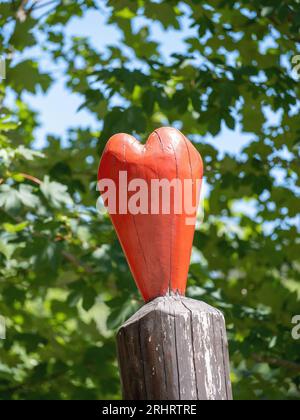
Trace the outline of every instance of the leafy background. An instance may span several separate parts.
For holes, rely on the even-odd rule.
[[[135,134],[144,140],[154,128],[163,125],[175,125],[191,138],[205,160],[207,191],[205,221],[195,234],[194,251],[196,257],[190,266],[188,296],[204,300],[225,312],[229,336],[233,390],[236,399],[300,399],[300,361],[299,342],[291,338],[292,317],[300,313],[299,169],[299,85],[291,68],[291,58],[300,52],[300,0],[245,0],[133,1],[129,0],[29,1],[0,1],[0,52],[7,58],[7,78],[0,83],[0,313],[7,319],[7,339],[0,342],[0,395],[2,399],[96,399],[121,398],[115,351],[115,330],[142,304],[109,219],[96,213],[96,173],[100,155],[107,140],[113,133],[123,131]],[[81,100],[80,111],[92,116],[97,123],[91,128],[70,124],[65,138],[48,134],[41,145],[37,145],[36,134],[40,123],[39,110],[32,106],[35,96],[49,91],[57,79],[63,79],[64,89]],[[91,12],[105,18],[105,25],[119,30],[121,41],[98,48],[86,37],[68,35],[66,28],[73,18],[83,19]],[[249,135],[249,141],[239,153],[219,153],[217,141],[206,142],[206,134],[215,139],[225,126],[232,131],[238,128]],[[164,31],[182,34],[184,49],[166,59],[153,32],[158,26]],[[194,31],[192,37],[182,29],[186,24]],[[29,51],[38,51],[39,60],[32,60]]]

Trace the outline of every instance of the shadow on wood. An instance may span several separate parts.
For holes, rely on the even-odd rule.
[[[232,400],[232,395],[229,374],[229,365],[228,348],[224,318],[221,312],[202,302],[176,295],[157,298],[144,306],[121,327],[117,336],[118,354],[121,376],[123,395],[124,399],[133,400]]]

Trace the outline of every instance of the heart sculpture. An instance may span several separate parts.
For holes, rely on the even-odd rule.
[[[99,188],[105,204],[108,208],[111,218],[136,283],[145,301],[149,301],[159,296],[176,293],[184,296],[188,273],[203,171],[203,166],[201,156],[189,140],[180,132],[173,128],[160,128],[151,133],[145,146],[128,134],[116,134],[109,139],[102,156],[98,172]],[[115,203],[110,205],[111,193],[107,194],[109,185],[115,196]],[[187,194],[190,203],[187,211],[185,202]],[[168,193],[167,185],[172,185]],[[112,187],[112,181],[115,186],[115,191]],[[174,186],[178,187],[176,194]],[[161,187],[157,191],[157,184]]]

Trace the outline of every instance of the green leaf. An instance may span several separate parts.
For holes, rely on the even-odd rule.
[[[155,92],[152,90],[148,90],[144,92],[142,98],[142,102],[143,108],[147,114],[151,115],[153,113],[156,97]]]
[[[45,156],[42,152],[34,150],[32,150],[28,148],[26,148],[22,145],[16,149],[16,154],[20,156],[24,159],[31,161],[35,159],[36,158],[44,158]]]
[[[40,204],[40,201],[38,197],[33,193],[34,189],[33,187],[26,185],[23,185],[23,184],[19,186],[19,197],[22,204],[30,208],[38,208]]]
[[[3,226],[5,230],[9,233],[17,233],[22,231],[28,226],[29,222],[27,221],[14,225],[9,223],[4,223]]]
[[[225,114],[224,118],[227,126],[229,129],[234,130],[235,128],[235,119],[228,113],[229,114]]]
[[[27,17],[25,21],[23,22],[19,20],[16,20],[16,23],[14,31],[11,37],[10,41],[14,46],[16,49],[21,51],[36,44],[36,41],[32,31],[37,22],[33,19],[31,17]]]
[[[268,7],[264,7],[262,10],[261,14],[263,17],[267,17],[273,13],[274,13],[274,8],[272,7],[266,6]]]
[[[83,293],[83,296],[82,305],[85,310],[88,311],[92,308],[95,303],[95,298],[96,300],[97,295],[94,289],[86,287]]]
[[[139,308],[141,299],[110,219],[97,214],[95,204],[99,194],[95,189],[99,159],[109,136],[123,131],[144,140],[159,126],[178,126],[202,155],[205,180],[205,219],[196,229],[187,293],[192,298],[202,300],[224,312],[228,334],[234,399],[299,400],[299,344],[292,337],[292,318],[299,313],[300,301],[299,268],[299,150],[300,140],[298,103],[300,84],[293,77],[292,62],[299,52],[299,1],[196,1],[66,0],[43,6],[46,1],[0,1],[0,55],[6,58],[7,78],[0,83],[0,313],[7,321],[7,338],[0,341],[0,399],[14,400],[121,399],[121,393],[115,345],[115,329]],[[103,31],[106,35],[97,43],[88,30],[82,37],[78,28],[90,25],[104,12]],[[239,144],[233,144],[235,137],[219,135],[224,124],[233,131],[237,122],[241,131]],[[81,104],[73,119],[64,119],[61,111],[72,103]],[[41,186],[21,174],[28,174],[43,182]],[[57,77],[61,89],[57,89],[53,76]],[[51,96],[42,94],[51,87]]]
[[[46,73],[40,73],[38,68],[38,64],[30,60],[26,60],[19,63],[13,67],[9,67],[7,73],[7,79],[13,88],[18,92],[27,91],[31,93],[37,93],[37,87],[41,88],[43,92],[46,92],[50,86],[52,79],[50,75]]]
[[[107,327],[110,329],[115,329],[122,325],[129,317],[135,313],[139,306],[137,302],[135,301],[130,300],[125,302],[119,307],[114,308],[110,314],[107,320]]]
[[[265,118],[261,108],[261,104],[254,100],[254,98],[249,95],[245,95],[245,104],[242,112],[243,118],[242,122],[243,126],[245,132],[250,132],[259,133],[262,131],[263,125],[265,122]]]
[[[63,206],[70,206],[74,203],[67,190],[68,190],[67,186],[61,184],[55,181],[50,181],[50,178],[47,176],[45,176],[44,180],[40,187],[41,191],[45,197],[51,204],[54,208],[59,208]]]
[[[8,212],[13,211],[13,212],[17,211],[20,207],[21,206],[21,202],[20,197],[18,191],[11,187],[7,185],[0,185],[0,208],[2,207]]]

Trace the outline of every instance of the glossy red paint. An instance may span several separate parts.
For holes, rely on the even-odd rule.
[[[117,214],[110,215],[136,283],[143,297],[146,302],[169,293],[177,293],[184,295],[185,291],[195,226],[186,224],[187,213],[175,214],[174,209],[174,196],[171,195],[171,214],[120,214],[117,210]],[[155,130],[149,137],[145,146],[131,136],[123,133],[112,136],[109,140],[103,153],[99,168],[98,179],[112,179],[117,187],[117,193],[119,193],[119,171],[127,171],[128,183],[133,179],[140,178],[146,181],[150,189],[151,180],[156,179],[180,180],[189,179],[194,180],[191,192],[195,204],[199,202],[199,190],[196,184],[197,178],[202,180],[203,168],[201,156],[192,144],[182,133],[175,129],[166,127]],[[128,194],[128,200],[134,193],[132,192]],[[149,208],[151,204],[151,199],[149,195]],[[120,203],[117,199],[117,209]]]

